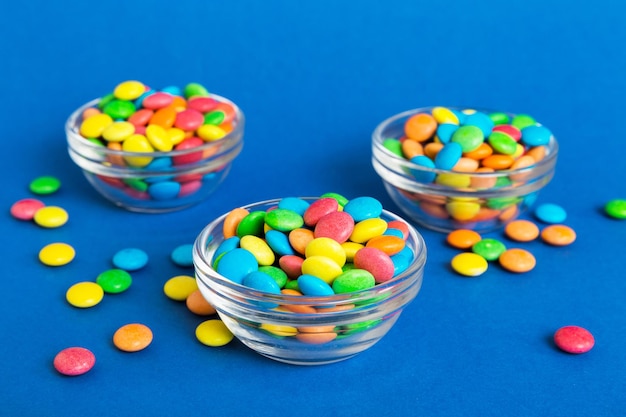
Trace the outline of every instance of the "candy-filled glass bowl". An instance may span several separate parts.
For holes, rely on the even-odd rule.
[[[237,105],[223,97],[213,94],[189,100],[194,108],[187,108],[184,99],[177,109],[171,104],[159,108],[157,103],[148,109],[132,104],[137,111],[121,117],[112,117],[104,112],[103,100],[132,103],[132,101],[103,98],[90,101],[73,112],[68,119],[65,126],[69,155],[75,164],[80,168],[91,185],[105,198],[116,205],[135,212],[152,213],[169,212],[186,208],[201,202],[211,195],[229,174],[233,161],[243,148],[244,115]],[[157,91],[159,98],[176,95]],[[169,103],[166,97],[162,102]]]
[[[231,223],[228,213],[214,220],[203,229],[195,241],[193,255],[196,277],[201,293],[215,308],[225,324],[236,337],[247,346],[262,355],[281,362],[300,365],[317,365],[337,362],[350,358],[367,349],[379,341],[397,321],[406,305],[414,299],[421,286],[426,257],[426,246],[420,234],[395,214],[383,210],[379,217],[391,227],[393,220],[406,224],[403,250],[393,256],[392,277],[383,282],[362,285],[340,288],[347,281],[370,275],[363,268],[368,268],[365,254],[348,256],[346,264],[340,267],[328,260],[309,247],[318,245],[310,242],[303,254],[287,255],[281,250],[270,268],[280,268],[293,274],[292,260],[298,257],[305,260],[279,291],[271,291],[250,285],[250,279],[257,274],[256,264],[252,261],[252,272],[240,281],[223,275],[224,264],[234,262],[226,256],[242,250],[240,246],[248,246],[243,237],[224,235],[225,223]],[[312,283],[319,282],[309,269],[318,262],[326,265],[322,270],[339,268],[342,284],[338,285],[339,277],[335,277],[332,287],[335,291],[328,293],[320,290]],[[256,203],[242,207],[253,217],[265,216],[270,224],[269,213],[282,207],[280,198]],[[261,226],[261,230],[269,230],[274,236],[266,235],[260,239],[273,242],[272,246],[280,246],[277,241],[288,239],[289,232]],[[313,242],[328,244],[328,238],[315,238]],[[302,198],[308,205],[323,199]],[[295,293],[290,283],[298,283]],[[236,261],[239,268],[246,261]],[[347,245],[363,245],[351,243]]]
[[[531,207],[541,189],[549,183],[555,172],[558,150],[557,140],[547,128],[528,115],[482,110],[472,110],[450,107],[424,107],[403,112],[385,120],[377,126],[372,135],[372,165],[382,180],[389,195],[407,217],[421,225],[442,232],[465,228],[483,232],[499,229]]]

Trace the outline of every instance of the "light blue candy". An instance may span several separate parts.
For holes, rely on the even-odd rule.
[[[554,224],[562,223],[566,220],[567,216],[565,209],[558,205],[549,203],[545,203],[536,207],[534,214],[537,219],[545,223]]]
[[[461,111],[460,110],[452,109],[451,111],[454,113],[459,121],[459,125],[461,125],[465,124],[465,121],[467,117],[467,115]]]
[[[170,257],[173,262],[177,265],[183,267],[189,267],[193,266],[193,244],[183,244],[175,248],[171,253]]]
[[[295,253],[289,242],[288,237],[286,234],[276,230],[270,230],[266,232],[265,237],[266,242],[275,253],[280,256],[289,255],[294,255]]]
[[[182,96],[183,94],[182,90],[177,86],[168,86],[162,89],[161,88],[161,92],[168,93],[175,96]]]
[[[140,249],[136,248],[127,248],[121,250],[114,254],[112,261],[113,264],[116,268],[125,270],[126,271],[133,271],[138,270],[144,267],[147,263],[149,258],[146,252]]]
[[[365,196],[361,197],[357,197],[350,200],[344,207],[344,212],[351,215],[355,222],[358,222],[366,219],[379,217],[382,213],[383,208],[382,203],[373,197]]]
[[[172,159],[169,157],[159,157],[155,158],[145,167],[142,169],[149,170],[155,170],[162,171],[170,169],[172,166]],[[146,178],[144,181],[149,184],[154,183],[166,181],[170,181],[174,178],[173,174],[172,176],[157,176]]]
[[[293,211],[297,213],[301,216],[303,216],[305,211],[310,205],[310,203],[302,199],[295,197],[287,197],[282,199],[278,204],[278,208],[285,209]]]
[[[414,257],[413,251],[406,245],[401,251],[395,254],[390,257],[393,262],[394,266],[394,276],[398,275],[405,271],[413,261]]]
[[[223,254],[239,247],[240,242],[240,238],[237,236],[233,236],[223,241],[222,241],[214,253],[213,257],[212,262],[213,263]]]
[[[384,235],[386,235],[398,237],[404,239],[404,236],[402,231],[398,229],[392,228],[387,228],[383,234]]]
[[[445,144],[441,150],[436,154],[434,163],[436,168],[450,170],[454,167],[462,156],[463,151],[462,147],[459,143],[455,142],[451,142]]]
[[[531,147],[544,145],[548,144],[552,135],[550,130],[543,126],[534,125],[526,127],[521,130],[522,135],[521,139],[524,144]]]
[[[217,272],[223,276],[238,284],[242,284],[244,277],[250,273],[258,270],[258,264],[256,259],[252,253],[242,248],[237,248],[223,254],[217,263]]]
[[[441,143],[445,144],[449,142],[453,134],[458,128],[459,126],[454,124],[448,123],[443,123],[438,126],[437,130],[436,135]]]
[[[304,274],[299,276],[297,280],[298,286],[302,294],[309,296],[325,296],[334,295],[334,292],[331,286],[321,279],[312,275]]]
[[[181,186],[178,182],[172,181],[164,181],[155,183],[149,186],[148,193],[153,199],[161,201],[167,200],[171,200],[177,197],[180,191]]]
[[[424,183],[432,183],[435,179],[437,173],[425,170],[411,169],[411,173],[415,179],[419,182]],[[410,161],[416,165],[426,168],[434,169],[435,165],[433,161],[428,157],[424,155],[420,155],[413,157]]]
[[[478,111],[472,114],[466,116],[463,125],[472,125],[478,127],[483,133],[485,137],[488,137],[491,133],[495,125],[492,119],[486,114]]]
[[[157,91],[152,90],[148,90],[141,94],[138,98],[134,100],[134,104],[137,109],[141,108],[142,106],[142,104],[146,97],[147,97],[155,93]]]
[[[258,271],[254,271],[243,277],[242,285],[260,291],[272,294],[280,294],[280,289],[277,283],[271,276],[264,272]],[[256,301],[258,300],[253,300],[251,301],[263,308],[272,309],[278,307],[278,303]]]

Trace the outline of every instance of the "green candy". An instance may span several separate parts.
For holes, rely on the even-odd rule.
[[[498,153],[508,155],[512,155],[516,152],[517,146],[517,142],[510,136],[502,132],[496,131],[489,134],[488,142],[494,150]]]
[[[202,85],[198,83],[190,83],[185,86],[185,87],[183,91],[184,96],[188,99],[188,98],[196,96],[201,96],[205,97],[210,95],[207,89]]]
[[[510,118],[506,113],[500,112],[496,112],[489,114],[489,116],[493,123],[496,125],[508,124],[510,120]]]
[[[240,238],[247,235],[253,235],[259,237],[264,237],[264,228],[266,212],[264,211],[252,211],[242,219],[237,227],[236,231],[236,235]]]
[[[119,100],[115,99],[106,104],[103,109],[103,112],[108,115],[115,120],[125,120],[132,115],[136,111],[136,107],[132,102],[123,100]]]
[[[344,207],[349,201],[346,197],[337,193],[330,192],[324,194],[319,197],[322,198],[331,198],[335,199],[338,203],[340,207]]]
[[[516,197],[510,196],[512,197],[501,197],[489,198],[486,203],[487,207],[498,210],[502,210],[506,208],[514,205],[518,203],[522,200],[520,197]]]
[[[304,220],[302,216],[294,211],[286,209],[277,208],[266,213],[264,221],[270,228],[283,232],[287,232],[302,227],[304,224]]]
[[[278,284],[279,288],[284,288],[288,280],[287,274],[281,269],[274,266],[264,265],[260,266],[258,270],[265,273],[271,277]]]
[[[98,103],[98,108],[102,111],[104,107],[112,101],[116,99],[113,93],[109,93],[101,98]]]
[[[204,124],[217,125],[221,124],[225,118],[225,114],[224,112],[219,110],[217,110],[206,113],[204,117]]]
[[[30,183],[29,188],[34,194],[43,195],[51,194],[55,192],[59,189],[61,184],[59,179],[51,176],[43,176],[35,179]]]
[[[450,141],[458,143],[461,147],[463,153],[470,152],[476,150],[484,141],[484,135],[482,131],[479,127],[471,125],[466,125],[458,128],[453,134]]]
[[[96,279],[96,283],[107,293],[120,293],[128,289],[132,282],[132,277],[127,271],[120,269],[111,269],[100,273]]]
[[[392,138],[388,138],[388,139],[383,140],[382,144],[384,148],[385,148],[395,155],[402,157],[404,156],[402,150],[402,145],[400,141],[396,139]]]
[[[297,279],[293,279],[286,282],[286,283],[284,286],[285,289],[289,289],[299,291],[299,287],[298,284]]]
[[[626,199],[615,199],[608,202],[605,207],[605,212],[611,217],[617,219],[626,219]]]
[[[497,260],[504,251],[506,251],[506,246],[501,241],[494,239],[490,238],[486,238],[479,241],[472,246],[472,252],[482,257],[488,261],[492,261]]]
[[[374,287],[375,285],[375,278],[369,271],[361,269],[349,269],[335,278],[332,284],[332,288],[336,294],[340,294],[363,290]]]
[[[510,124],[520,130],[526,127],[535,125],[536,123],[535,119],[529,115],[521,114],[513,117],[513,119]]]
[[[346,336],[366,330],[371,328],[381,323],[383,319],[372,319],[374,320],[369,320],[362,322],[350,324],[342,327],[340,335]]]
[[[137,178],[126,178],[122,180],[125,184],[134,189],[142,192],[147,191],[148,187],[147,183],[141,179]]]

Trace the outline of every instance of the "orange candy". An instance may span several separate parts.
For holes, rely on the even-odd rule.
[[[207,316],[211,315],[216,314],[215,308],[204,298],[199,290],[196,290],[187,297],[186,301],[186,305],[189,310],[195,314],[203,316]]]
[[[388,255],[393,255],[401,251],[405,247],[405,243],[404,239],[396,236],[388,235],[381,235],[372,238],[366,242],[366,247],[371,247],[376,248],[384,252]]]
[[[164,128],[170,128],[173,126],[176,119],[176,111],[173,107],[169,106],[170,107],[165,107],[158,110],[153,114],[149,121],[149,125],[150,124],[158,125]]]
[[[514,158],[509,155],[498,154],[494,154],[482,160],[482,166],[492,168],[495,170],[502,170],[510,168],[514,162]]]
[[[472,151],[464,153],[463,156],[469,158],[477,160],[481,160],[490,156],[493,154],[493,150],[491,146],[487,142],[483,142],[479,147]]]
[[[314,239],[314,234],[312,230],[304,228],[298,228],[289,232],[288,239],[290,244],[297,253],[304,254],[306,246]]]
[[[572,243],[576,240],[576,235],[575,231],[571,228],[564,225],[557,224],[548,226],[541,231],[541,237],[543,241],[549,244],[556,246],[564,246],[568,245]]]
[[[419,142],[423,142],[431,138],[435,133],[438,126],[437,122],[431,115],[424,113],[420,113],[412,116],[406,121],[404,128],[406,134],[409,138]]]
[[[504,230],[507,237],[516,241],[522,242],[526,242],[531,241],[535,239],[539,236],[539,228],[534,223],[527,220],[514,220],[506,225]]]
[[[249,210],[242,208],[237,208],[230,211],[226,217],[224,221],[223,228],[223,233],[225,240],[236,235],[237,227],[243,218],[249,214]]]
[[[402,141],[401,146],[402,152],[404,157],[409,160],[416,156],[425,154],[424,153],[423,147],[421,143],[415,140],[408,138]]]
[[[114,345],[120,350],[128,352],[136,352],[144,349],[153,341],[153,335],[151,329],[144,325],[139,323],[131,323],[121,327],[114,333],[113,340]]]
[[[536,258],[529,252],[523,249],[517,248],[513,248],[507,250],[501,254],[498,260],[502,267],[511,272],[521,273],[530,271],[536,266]]]
[[[446,239],[447,243],[453,247],[460,249],[467,249],[471,248],[474,244],[478,242],[482,239],[479,233],[469,229],[458,229],[453,231],[448,234]]]

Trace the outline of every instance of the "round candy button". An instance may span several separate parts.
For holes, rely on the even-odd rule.
[[[592,349],[595,343],[593,335],[587,330],[578,326],[566,326],[557,330],[554,335],[554,341],[557,347],[566,352],[576,354],[585,353]]]
[[[171,299],[178,301],[185,301],[192,293],[198,289],[196,281],[193,277],[184,275],[182,275],[173,277],[166,281],[163,289],[166,296]]]
[[[104,293],[103,288],[94,282],[84,281],[86,282],[80,282],[73,285],[66,291],[66,300],[73,306],[81,308],[88,308],[96,305],[103,299]]]
[[[189,267],[193,266],[193,255],[192,257],[193,249],[193,244],[184,244],[175,248],[171,253],[171,260],[177,265],[183,267]]]
[[[58,242],[49,244],[42,248],[39,253],[39,260],[44,264],[50,266],[61,266],[67,264],[73,260],[75,256],[75,251],[73,247],[65,243]]]
[[[617,219],[626,219],[626,199],[615,199],[610,201],[606,204],[605,209],[606,213],[611,217]]]
[[[128,352],[136,352],[144,349],[153,341],[153,333],[148,326],[138,323],[130,323],[132,324],[127,324],[121,327],[114,333],[113,340],[114,345],[120,350]]]
[[[59,227],[63,225],[67,222],[69,217],[67,212],[63,208],[55,206],[48,206],[38,209],[34,214],[33,220],[40,226],[47,228],[54,228]]]
[[[18,201],[14,203],[11,207],[10,212],[13,217],[20,220],[32,220],[34,216],[37,211],[45,206],[45,204],[39,200],[30,198],[26,198]]]
[[[110,269],[99,274],[96,280],[96,283],[101,286],[105,293],[120,293],[128,289],[132,282],[132,278],[130,274],[126,271],[121,269]]]
[[[64,375],[73,376],[81,375],[92,369],[95,363],[95,355],[88,349],[80,347],[70,347],[60,351],[54,358],[53,363],[54,368],[60,373]]]
[[[462,275],[472,277],[482,275],[488,268],[488,263],[486,259],[479,255],[474,253],[462,253],[457,255],[452,259],[451,264],[453,270]]]
[[[51,194],[55,192],[59,189],[61,184],[59,179],[51,176],[43,176],[37,178],[30,183],[29,188],[34,194],[43,195]]]
[[[235,337],[221,320],[213,319],[205,321],[198,325],[195,332],[198,340],[205,345],[215,347],[226,345]]]
[[[148,256],[143,250],[136,248],[127,248],[121,250],[114,254],[112,261],[113,265],[117,268],[122,269],[128,271],[133,271],[138,270],[142,268],[147,264],[148,260]]]

